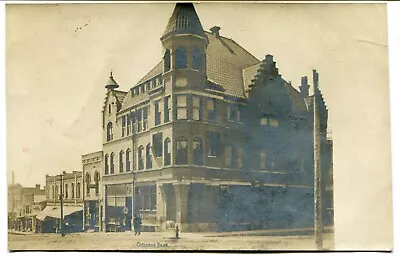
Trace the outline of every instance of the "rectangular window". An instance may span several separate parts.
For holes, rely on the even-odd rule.
[[[148,128],[148,107],[144,107],[143,110],[143,131],[146,131]]]
[[[208,149],[208,156],[212,157],[216,157],[218,153],[219,149],[220,140],[220,136],[218,133],[214,132],[209,132],[207,133]]]
[[[168,122],[170,121],[171,113],[171,96],[166,96],[164,99],[164,123]]]
[[[142,131],[142,109],[140,109],[136,111],[137,125],[137,131],[140,132]]]
[[[136,130],[136,117],[135,112],[131,112],[130,114],[131,126],[132,130],[132,134],[135,134]]]
[[[243,168],[243,149],[241,148],[237,148],[236,152],[237,156],[237,167],[239,168]]]
[[[122,137],[126,136],[125,135],[126,123],[126,117],[124,116],[122,116],[122,121],[121,119],[122,125]]]
[[[225,166],[228,167],[232,167],[232,146],[226,146],[225,149]]]
[[[160,133],[154,134],[153,137],[153,144],[152,142],[154,149],[155,157],[162,157],[162,148],[163,146],[162,141],[163,139],[161,131]]]
[[[185,95],[178,95],[176,98],[177,111],[176,118],[178,120],[183,119],[187,119],[187,96]]]
[[[128,113],[128,115],[126,115],[127,129],[127,135],[130,135],[131,131],[131,117]]]
[[[236,105],[229,105],[228,108],[228,120],[231,121],[236,121],[237,117],[237,113],[238,113],[237,109],[238,109]]]
[[[208,120],[212,121],[216,121],[216,99],[208,99],[207,102],[207,108]]]
[[[201,120],[202,118],[202,100],[200,96],[193,96],[193,120]]]
[[[161,113],[160,104],[160,100],[156,100],[155,103],[155,126],[159,125],[160,123],[161,125]]]

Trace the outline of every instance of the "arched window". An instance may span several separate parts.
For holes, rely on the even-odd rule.
[[[130,156],[131,152],[130,149],[127,149],[126,152],[126,172],[129,172],[131,169]]]
[[[146,169],[151,169],[152,167],[152,163],[151,148],[150,144],[147,144],[146,149]]]
[[[68,184],[65,184],[65,188],[64,195],[67,200],[68,197]]]
[[[86,193],[88,197],[90,194],[90,189],[91,177],[89,173],[86,173]]]
[[[144,147],[142,146],[140,146],[138,150],[138,168],[139,170],[143,170],[144,168],[144,164],[143,155]]]
[[[112,122],[109,122],[107,125],[107,142],[112,140],[113,138],[113,126]]]
[[[73,182],[71,185],[71,198],[75,198],[75,185]]]
[[[109,173],[109,157],[106,153],[105,158],[105,167],[104,165],[105,169],[104,167],[105,171],[105,175],[108,175]]]
[[[193,69],[197,70],[201,70],[202,68],[202,64],[203,60],[201,50],[198,48],[197,47],[193,48],[192,64],[193,68]]]
[[[114,174],[114,153],[111,153],[110,158],[110,174]]]
[[[166,166],[171,165],[171,142],[170,138],[166,138],[164,142],[164,165]]]
[[[95,192],[97,196],[99,193],[99,186],[100,176],[99,172],[96,171],[94,175],[95,183]]]
[[[123,162],[124,158],[124,151],[120,151],[119,156],[119,171],[120,173],[124,172],[124,160]]]
[[[185,48],[183,47],[177,47],[175,51],[175,67],[176,69],[180,69],[187,68],[187,52]]]
[[[171,62],[170,51],[168,48],[165,52],[164,57],[164,72],[165,72],[169,71],[171,67]]]
[[[193,158],[194,164],[198,165],[202,165],[203,163],[203,153],[202,138],[200,137],[195,137],[193,140]]]
[[[188,162],[188,155],[187,151],[188,151],[187,145],[188,143],[186,138],[184,137],[178,137],[176,143],[176,164],[187,164]]]
[[[79,198],[81,197],[81,191],[80,193],[81,189],[80,182],[77,183],[76,192],[76,197]]]

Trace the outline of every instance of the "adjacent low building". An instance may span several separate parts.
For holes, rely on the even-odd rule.
[[[45,233],[56,233],[60,232],[61,206],[61,195],[63,198],[63,211],[65,232],[79,232],[83,230],[83,180],[81,171],[72,171],[74,172],[51,176],[46,174],[46,208],[38,214],[36,218],[39,222],[39,231]]]

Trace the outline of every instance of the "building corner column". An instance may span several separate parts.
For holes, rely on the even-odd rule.
[[[187,231],[188,229],[188,194],[190,186],[190,184],[188,183],[177,183],[173,185],[176,197],[176,224],[178,224],[181,231]]]

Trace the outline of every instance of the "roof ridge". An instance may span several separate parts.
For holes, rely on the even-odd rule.
[[[139,80],[135,85],[138,85],[150,79],[155,76],[157,75],[152,76],[152,77],[145,79],[147,80],[142,80],[145,78],[153,71],[161,64],[162,64],[163,60],[161,58],[161,61],[160,61],[148,72],[141,78]]]

